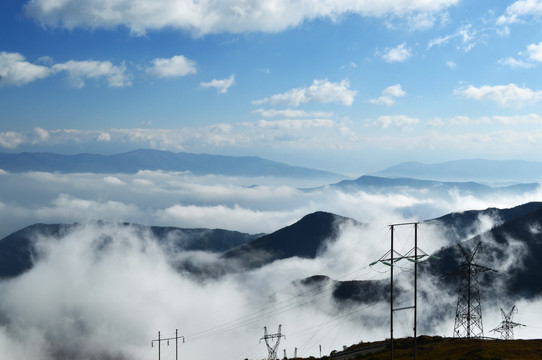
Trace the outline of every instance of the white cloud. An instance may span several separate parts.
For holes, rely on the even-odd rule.
[[[527,54],[529,59],[537,62],[541,62],[542,64],[542,42],[541,42],[537,44],[532,44],[528,45],[527,50]]]
[[[530,68],[534,67],[538,63],[542,63],[542,42],[537,44],[533,43],[528,45],[525,52],[519,52],[518,55],[523,56],[527,60],[518,59],[511,57],[499,60],[499,64],[507,65],[514,69],[515,68]]]
[[[43,79],[47,77],[51,74],[51,70],[47,67],[39,65],[36,65],[26,61],[24,56],[18,53],[10,53],[3,51],[0,54],[0,86],[21,86],[39,79]]]
[[[448,44],[451,40],[456,39],[461,39],[460,45],[456,46],[458,50],[461,49],[465,52],[469,52],[473,48],[480,42],[483,41],[483,37],[479,36],[480,31],[474,29],[471,24],[467,24],[462,26],[456,30],[456,32],[452,34],[443,36],[436,38],[430,40],[427,45],[427,50],[428,50],[436,46],[442,46]]]
[[[265,120],[260,120],[256,123],[260,128],[271,129],[293,129],[300,130],[298,129],[319,128],[330,128],[335,126],[335,121],[328,119],[311,119],[313,120],[305,119],[301,120],[297,119],[288,119],[284,120],[269,121]]]
[[[343,80],[338,83],[334,82],[330,82],[326,79],[321,80],[314,80],[312,84],[308,87],[292,89],[284,93],[271,96],[271,97],[253,101],[254,104],[260,104],[269,103],[274,105],[278,104],[282,104],[290,106],[299,106],[299,105],[313,102],[322,103],[328,103],[332,102],[339,103],[348,106],[352,105],[355,96],[357,91],[350,89],[350,84],[348,80]]]
[[[446,64],[450,69],[455,69],[457,66],[457,64],[453,61],[447,61]]]
[[[152,61],[152,66],[147,68],[147,73],[160,78],[180,77],[185,76],[191,74],[195,74],[197,71],[197,63],[189,59],[182,55],[178,55],[170,58],[157,58]]]
[[[383,128],[387,128],[391,126],[400,127],[404,127],[418,124],[420,121],[419,119],[410,117],[405,115],[394,115],[390,116],[381,116],[377,119],[375,124]]]
[[[106,184],[115,186],[120,185],[125,185],[125,183],[117,177],[113,176],[106,176],[105,178],[104,176],[104,181]]]
[[[46,142],[49,138],[49,132],[46,130],[39,127],[35,127],[34,130],[35,136],[36,134],[36,138],[33,142],[35,145],[35,143]]]
[[[388,63],[397,62],[404,62],[410,58],[412,54],[410,49],[406,47],[406,43],[403,43],[394,48],[385,48],[383,54],[381,54],[382,59]]]
[[[503,25],[516,23],[524,21],[520,18],[527,17],[538,17],[542,16],[542,0],[521,0],[515,2],[507,7],[504,14],[499,17],[496,24]]]
[[[406,96],[406,92],[402,88],[400,84],[395,84],[397,85],[390,86],[383,90],[382,94],[379,98],[368,100],[372,103],[377,104],[383,104],[389,106],[393,105],[395,102],[395,98]]]
[[[214,79],[209,82],[201,82],[200,85],[201,86],[205,88],[213,87],[217,89],[219,93],[227,93],[228,89],[233,85],[235,84],[235,79],[233,73],[229,78],[220,80]]]
[[[513,69],[523,68],[528,69],[526,68],[531,68],[535,65],[532,63],[523,61],[523,60],[512,58],[514,57],[507,57],[509,58],[500,59],[498,62],[499,64],[508,66],[512,68]]]
[[[71,85],[77,88],[81,88],[85,86],[85,80],[91,78],[106,78],[110,87],[122,87],[131,85],[131,81],[126,73],[126,67],[124,63],[119,66],[115,66],[109,61],[100,61],[88,60],[80,61],[70,60],[70,61],[53,65],[52,70],[56,72],[67,72],[69,81]]]
[[[325,112],[317,112],[319,111],[312,112],[308,112],[303,110],[293,109],[284,109],[280,110],[272,109],[258,109],[253,112],[259,113],[261,116],[268,117],[280,117],[293,118],[314,117],[318,117],[320,118],[325,117],[329,117],[333,116],[333,113]]]
[[[219,0],[200,1],[186,0],[165,0],[157,2],[151,2],[144,0],[115,0],[105,1],[83,0],[66,0],[53,2],[49,0],[30,0],[25,7],[26,13],[44,25],[63,27],[71,29],[77,27],[92,28],[112,28],[124,26],[130,29],[133,34],[142,35],[151,29],[175,28],[189,31],[197,36],[213,33],[231,32],[236,33],[251,31],[278,32],[301,24],[306,21],[321,18],[335,19],[344,14],[356,14],[363,17],[385,18],[388,22],[394,19],[415,19],[425,27],[432,26],[433,16],[457,4],[460,0],[441,0],[427,1],[423,0],[357,1],[338,1],[310,0],[306,2],[292,2],[288,0],[258,0],[254,1],[232,0],[227,1]]]
[[[11,131],[7,131],[5,132],[0,132],[0,146],[6,148],[10,149],[14,149],[16,148],[21,144],[25,142],[25,136],[22,134],[18,132]]]
[[[486,85],[479,87],[470,86],[466,89],[459,90],[459,93],[466,98],[482,101],[493,101],[504,107],[508,107],[512,106],[517,107],[521,107],[528,103],[538,101],[542,99],[542,90],[534,91],[528,88],[516,86],[518,85],[511,83],[507,85],[500,85],[492,86]]]

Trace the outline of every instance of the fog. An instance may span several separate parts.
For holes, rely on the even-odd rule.
[[[76,230],[54,240],[36,233],[34,241],[39,253],[33,268],[21,276],[0,282],[0,351],[6,358],[43,359],[155,359],[158,344],[151,345],[160,330],[162,338],[174,337],[176,328],[187,342],[179,344],[179,357],[184,358],[260,359],[268,356],[262,338],[264,325],[272,335],[281,323],[283,335],[278,354],[282,358],[284,348],[290,358],[297,347],[299,356],[318,356],[320,344],[323,355],[360,341],[381,340],[389,337],[389,305],[387,301],[363,304],[353,302],[339,303],[332,300],[330,283],[314,288],[300,285],[299,280],[315,275],[325,275],[337,281],[389,279],[389,268],[381,264],[368,266],[389,250],[389,224],[434,218],[451,212],[492,207],[506,208],[541,199],[541,193],[487,198],[451,193],[442,198],[425,198],[422,193],[401,192],[383,195],[363,192],[345,193],[326,187],[310,192],[298,190],[303,184],[277,179],[233,178],[147,171],[133,175],[63,174],[33,173],[0,175],[0,214],[4,220],[0,226],[1,237],[34,223],[82,223]],[[284,259],[252,271],[234,272],[217,279],[199,280],[173,268],[176,256],[150,234],[142,234],[129,227],[115,226],[114,221],[188,228],[220,228],[252,233],[269,233],[291,224],[307,214],[319,210],[353,218],[368,225],[344,224],[339,230],[338,240],[321,249],[316,259]],[[420,299],[419,332],[451,337],[455,313],[456,294],[439,292],[439,279],[428,278],[421,284],[424,294]],[[395,306],[412,306],[412,264],[408,262],[396,266],[396,286],[402,290]],[[530,327],[517,330],[517,337],[537,337],[536,303],[521,301],[516,304],[520,311],[515,320],[523,324],[528,318]],[[419,247],[429,254],[448,244],[440,229],[424,226],[419,229]],[[499,307],[512,306],[489,301],[483,309],[486,334],[501,321]],[[404,255],[412,248],[413,228],[406,226],[397,230],[395,249]],[[412,335],[411,312],[401,312],[395,317],[396,337]],[[220,261],[215,255],[194,252],[183,255],[205,263]],[[175,359],[175,342],[161,344],[162,359]],[[499,219],[483,218],[473,233],[491,228]],[[498,266],[515,266],[512,255]],[[522,248],[517,244],[514,254],[521,254]],[[101,219],[109,223],[92,222]]]

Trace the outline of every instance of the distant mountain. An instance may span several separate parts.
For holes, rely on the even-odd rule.
[[[267,235],[264,235],[246,244],[234,249],[228,251],[223,254],[222,258],[245,269],[251,269],[259,267],[277,260],[294,257],[307,258],[313,259],[317,256],[319,251],[323,249],[325,245],[336,240],[339,235],[339,225],[345,222],[359,223],[352,219],[325,212],[316,212],[305,216],[298,222]]]
[[[542,178],[542,162],[515,160],[494,160],[470,159],[445,162],[433,164],[425,164],[418,162],[407,162],[396,165],[375,173],[373,175],[389,177],[400,177],[447,181],[472,181],[496,183],[515,182],[539,182]]]
[[[342,175],[324,171],[289,165],[252,156],[240,157],[204,154],[178,153],[148,149],[146,150],[137,150],[125,153],[110,155],[86,154],[64,155],[49,153],[0,153],[0,169],[14,173],[33,171],[72,173],[88,172],[95,173],[136,173],[140,170],[187,171],[197,175],[205,175],[210,174],[234,176],[268,176],[298,178],[313,177],[330,180],[344,179]]]
[[[541,186],[537,183],[520,184],[498,187],[494,187],[481,184],[474,182],[446,182],[427,180],[423,180],[408,178],[391,178],[365,175],[353,180],[344,180],[335,184],[329,185],[329,187],[348,192],[364,190],[363,191],[374,193],[382,193],[412,191],[423,191],[429,195],[447,194],[452,191],[461,194],[482,196],[500,194],[522,194],[536,190]]]
[[[186,229],[171,227],[147,226],[137,224],[121,223],[106,223],[101,221],[96,223],[97,227],[109,226],[124,227],[134,229],[141,236],[149,234],[156,238],[161,245],[167,248],[169,253],[183,251],[205,251],[215,253],[220,253],[247,243],[260,236],[219,229]],[[0,278],[15,277],[32,268],[35,261],[39,260],[40,255],[35,245],[35,240],[40,237],[60,238],[76,230],[81,224],[34,224],[18,231],[0,240]]]

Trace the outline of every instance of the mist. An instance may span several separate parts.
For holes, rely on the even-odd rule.
[[[0,213],[4,220],[0,226],[2,237],[33,223],[81,223],[75,230],[58,238],[48,238],[37,233],[33,240],[39,254],[31,270],[15,278],[0,282],[0,352],[9,358],[42,359],[154,359],[157,355],[157,344],[151,345],[160,330],[162,338],[173,337],[177,328],[186,341],[179,346],[179,356],[206,359],[259,359],[268,356],[264,341],[260,342],[264,325],[273,334],[281,323],[286,338],[281,340],[279,356],[285,351],[290,358],[298,348],[298,356],[318,356],[321,345],[323,355],[361,341],[381,340],[389,337],[389,304],[386,300],[370,303],[338,302],[331,297],[332,287],[329,283],[313,288],[302,285],[299,281],[314,275],[325,275],[334,280],[384,280],[389,278],[389,269],[380,264],[368,266],[389,250],[389,224],[430,219],[450,212],[495,207],[504,208],[542,199],[540,191],[520,196],[498,196],[490,199],[451,192],[444,198],[425,197],[423,193],[400,192],[388,194],[375,194],[364,192],[346,193],[326,187],[310,192],[299,190],[302,184],[267,178],[234,178],[145,171],[134,175],[116,174],[50,174],[46,173],[2,174]],[[291,224],[310,212],[321,210],[352,218],[366,225],[348,222],[340,226],[338,239],[320,250],[316,259],[291,258],[277,261],[252,271],[234,271],[218,278],[202,280],[177,270],[174,265],[180,255],[202,264],[213,264],[221,261],[216,255],[199,252],[174,254],[158,239],[129,227],[116,226],[115,221],[188,228],[220,228],[251,233],[269,233]],[[420,333],[451,337],[455,313],[456,294],[441,292],[438,278],[423,279],[424,296],[420,299]],[[426,226],[420,229],[419,247],[429,255],[449,243],[442,229]],[[397,266],[397,286],[402,290],[395,306],[412,305],[412,264]],[[405,255],[412,247],[412,228],[399,229],[396,239],[396,250]],[[406,312],[396,317],[396,337],[412,335],[412,316]],[[500,322],[499,304],[489,301],[483,311],[487,330]],[[536,302],[519,300],[517,321],[523,323],[520,315],[535,312]],[[489,229],[500,219],[481,218],[473,234]],[[174,342],[161,344],[162,359],[174,359]],[[517,337],[535,337],[537,324],[531,323],[531,328],[517,330]],[[514,267],[513,257],[500,263]]]

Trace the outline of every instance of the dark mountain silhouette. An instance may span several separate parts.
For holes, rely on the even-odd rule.
[[[503,296],[510,301],[521,298],[530,299],[542,295],[542,233],[542,203],[534,202],[508,209],[488,209],[477,213],[495,215],[501,218],[502,222],[491,229],[468,239],[463,239],[462,246],[470,252],[480,243],[480,247],[475,260],[478,264],[499,271],[491,274],[485,273],[480,279],[480,285],[486,289],[487,297],[499,298]],[[436,277],[457,273],[463,258],[458,247],[454,244],[441,249],[434,254],[440,259],[430,259],[420,264],[421,271]],[[455,228],[460,230],[462,226],[475,223],[476,212],[468,212],[463,214],[451,214],[435,220],[445,224],[457,224]],[[442,283],[453,290],[457,287],[458,277],[453,277]]]
[[[222,258],[245,269],[251,269],[259,267],[277,260],[294,257],[307,258],[315,258],[320,250],[329,242],[334,242],[339,234],[339,225],[347,221],[358,224],[355,220],[326,212],[316,212],[311,214],[307,215],[297,222],[270,234],[262,236],[240,247],[228,251],[223,254]]]
[[[146,149],[142,149],[125,153],[110,155],[88,154],[64,155],[49,153],[0,153],[0,169],[15,173],[33,171],[72,173],[88,172],[95,173],[136,173],[141,170],[188,171],[197,175],[205,175],[210,174],[236,176],[268,176],[298,178],[312,177],[329,180],[337,180],[345,177],[341,175],[324,171],[289,165],[252,156],[238,157],[206,154],[180,153]]]
[[[468,159],[432,164],[425,164],[418,162],[409,162],[401,163],[378,172],[373,175],[389,177],[401,177],[423,179],[457,181],[462,181],[469,180],[491,182],[526,182],[539,181],[542,177],[542,162],[515,160],[496,160]]]
[[[447,194],[452,191],[462,194],[473,194],[479,196],[501,194],[521,194],[534,191],[541,186],[537,183],[520,184],[498,187],[493,187],[474,182],[446,182],[408,178],[390,178],[365,175],[353,180],[343,180],[329,187],[351,192],[363,190],[369,192],[380,192],[384,193],[411,190],[419,190],[428,192],[432,194]]]
[[[387,280],[373,281],[356,280],[342,281],[334,280],[327,276],[323,275],[315,275],[297,282],[302,288],[304,293],[316,291],[322,291],[325,287],[330,287],[332,296],[339,306],[347,306],[349,302],[372,303],[381,301],[385,301],[389,299],[389,283]],[[401,294],[399,288],[397,294]]]
[[[449,214],[423,223],[420,231],[427,225],[441,228],[450,245],[444,247],[435,253],[438,258],[431,258],[420,263],[420,277],[433,277],[438,287],[450,294],[454,294],[457,289],[457,277],[440,278],[444,275],[456,272],[462,260],[457,244],[460,240],[464,248],[471,249],[481,242],[478,254],[480,264],[496,269],[498,273],[481,277],[481,286],[488,288],[488,295],[498,300],[501,295],[511,299],[525,298],[530,299],[542,295],[542,202],[533,202],[508,209],[490,208],[483,210]],[[216,277],[229,272],[254,269],[278,260],[296,257],[313,259],[329,244],[338,239],[341,224],[349,223],[359,226],[364,226],[352,219],[325,212],[315,212],[288,226],[266,235],[253,235],[223,230],[167,228],[128,224],[121,224],[116,226],[130,226],[142,233],[147,232],[155,236],[168,252],[192,250],[210,251],[221,255],[217,261],[207,264],[192,263],[190,259],[171,264],[179,270],[201,278]],[[57,224],[53,225],[35,224],[12,234],[0,241],[0,277],[16,276],[31,268],[39,254],[34,246],[33,238],[38,234],[59,238],[74,230],[78,225]],[[348,301],[369,302],[382,298],[387,291],[387,281],[372,281],[334,282],[333,298],[340,302]],[[480,216],[490,216],[495,222],[493,228],[481,233],[478,224]],[[327,281],[324,276],[305,279],[301,285],[311,287]]]
[[[182,251],[203,251],[220,253],[239,246],[248,242],[259,236],[233,231],[218,229],[186,229],[171,227],[147,226],[137,224],[121,223],[115,223],[114,226],[129,227],[136,230],[141,235],[148,233],[155,237],[169,252]],[[35,246],[35,240],[40,237],[60,238],[76,230],[81,224],[34,224],[16,232],[0,240],[0,278],[12,277],[17,276],[32,268],[35,261],[39,259],[39,253]],[[95,225],[100,226],[111,224],[99,221]]]

